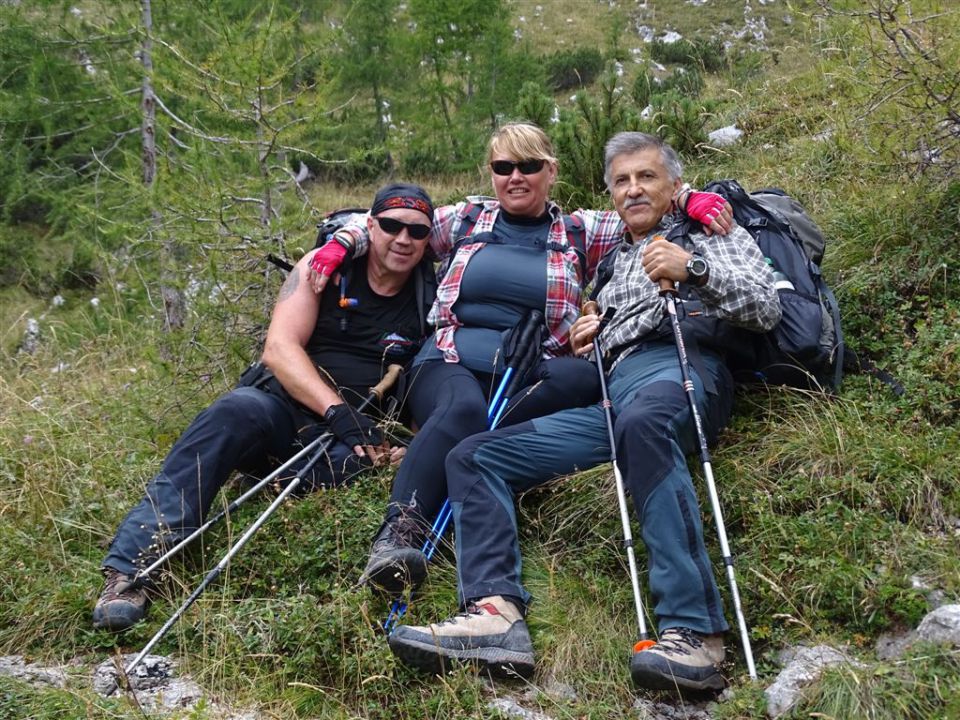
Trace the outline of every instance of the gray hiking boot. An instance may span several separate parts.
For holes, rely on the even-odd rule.
[[[719,691],[727,685],[718,668],[725,656],[722,637],[718,635],[703,635],[684,627],[666,629],[656,644],[648,649],[635,653],[632,658],[630,667],[632,679],[637,687],[654,690],[693,691]]]
[[[503,677],[530,677],[534,671],[534,655],[530,635],[521,613],[513,603],[500,596],[490,596],[468,604],[466,610],[442,622],[425,626],[400,626],[389,636],[389,646],[394,655],[404,663],[415,668],[437,674],[445,673],[457,661],[473,663],[495,675]]]
[[[104,587],[93,611],[93,628],[120,631],[125,630],[144,618],[150,603],[146,588],[133,585],[133,577],[110,567],[104,568],[105,580]]]
[[[385,523],[374,540],[368,561],[360,579],[360,584],[368,584],[375,590],[395,597],[401,595],[406,589],[415,590],[426,578],[428,561],[421,549],[424,537],[423,527],[419,521],[408,513],[402,512]]]

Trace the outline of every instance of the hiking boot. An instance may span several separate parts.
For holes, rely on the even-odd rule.
[[[428,560],[420,548],[423,541],[423,532],[421,523],[416,519],[402,512],[386,522],[374,540],[368,561],[360,579],[360,584],[368,584],[374,589],[394,597],[401,595],[406,589],[415,590],[426,578]]]
[[[727,683],[718,670],[718,665],[724,660],[724,649],[721,635],[703,635],[684,627],[676,627],[665,630],[657,643],[648,649],[635,653],[632,658],[630,666],[632,679],[637,687],[654,690],[697,691],[722,690]]]
[[[133,577],[113,568],[104,568],[105,580],[104,587],[93,611],[93,628],[120,631],[125,630],[144,618],[150,603],[145,587],[133,585]]]
[[[513,603],[500,596],[490,596],[467,605],[466,610],[445,621],[427,626],[400,626],[389,636],[389,647],[396,657],[409,666],[440,675],[450,669],[454,661],[470,662],[501,677],[530,677],[534,671],[534,656],[530,635],[521,613]]]

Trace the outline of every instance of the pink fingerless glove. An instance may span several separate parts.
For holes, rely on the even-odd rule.
[[[708,227],[712,221],[720,215],[724,208],[726,202],[724,198],[718,194],[707,192],[702,192],[694,191],[690,193],[686,203],[685,210],[686,214],[692,219]]]
[[[320,275],[330,277],[337,269],[344,259],[347,253],[347,249],[341,244],[335,240],[330,240],[319,249],[314,255],[310,262],[311,268]]]

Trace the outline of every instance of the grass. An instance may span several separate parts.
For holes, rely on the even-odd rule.
[[[921,646],[896,662],[875,660],[872,647],[879,634],[915,625],[930,608],[929,592],[914,585],[915,576],[953,602],[960,594],[955,530],[960,504],[954,469],[960,445],[956,388],[960,379],[956,242],[960,189],[912,175],[881,147],[860,103],[869,91],[865,65],[848,63],[862,54],[850,26],[823,24],[806,31],[798,22],[751,78],[745,71],[710,76],[707,93],[719,99],[716,123],[736,122],[747,133],[741,146],[688,159],[690,180],[736,177],[748,188],[777,184],[802,199],[830,237],[824,271],[840,297],[849,342],[898,376],[908,390],[902,398],[869,376],[849,377],[839,398],[779,389],[740,391],[733,420],[713,458],[743,603],[763,684],[774,679],[779,649],[802,641],[849,645],[864,667],[832,670],[810,690],[791,717],[950,717],[960,709],[955,651]],[[25,282],[0,290],[0,567],[0,651],[51,664],[76,659],[92,666],[115,653],[139,650],[266,503],[254,500],[203,539],[203,547],[175,563],[147,622],[120,636],[91,630],[88,617],[99,588],[98,565],[115,528],[186,423],[233,382],[255,349],[278,278],[261,278],[258,250],[205,252],[201,268],[182,268],[204,283],[186,327],[170,336],[159,332],[160,311],[142,258],[121,258],[100,247],[108,274],[97,290],[70,288],[57,308]],[[353,588],[388,493],[389,471],[364,480],[348,490],[315,495],[285,505],[160,645],[217,700],[283,718],[495,718],[490,700],[507,694],[553,718],[607,718],[636,714],[626,663],[637,630],[610,468],[605,466],[544,486],[520,499],[525,581],[536,599],[529,616],[539,668],[531,683],[489,683],[467,668],[440,679],[419,676],[396,663],[375,627],[385,616],[386,604]],[[124,701],[97,698],[76,669],[66,690],[37,690],[0,678],[0,715],[35,719],[141,717]],[[512,2],[542,53],[566,47],[565,17],[575,18],[579,42],[600,48],[607,37],[608,4],[556,0],[534,23],[533,1]],[[734,689],[714,710],[717,718],[764,718],[762,687],[748,683],[735,633],[730,633],[727,671]],[[455,610],[455,573],[448,550],[409,612],[409,622],[432,622]],[[741,17],[741,3],[709,3],[691,17],[667,12],[672,4],[648,2],[645,15],[685,33]],[[330,208],[367,204],[375,188],[373,183],[348,187],[311,186],[307,217]],[[420,178],[440,203],[489,189],[479,172],[448,178]],[[33,356],[16,353],[27,317],[42,317],[41,345]],[[731,607],[708,506],[704,504],[705,533],[727,608]],[[298,227],[287,240],[293,255],[313,245],[313,227]],[[690,459],[699,493],[706,498],[697,460]],[[210,706],[183,715],[213,717]],[[210,300],[215,278],[226,290]],[[646,558],[637,556],[643,585]]]

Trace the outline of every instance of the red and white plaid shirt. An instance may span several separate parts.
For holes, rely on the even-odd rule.
[[[586,278],[580,279],[580,260],[567,238],[562,210],[554,202],[547,202],[551,223],[546,244],[565,247],[564,251],[547,249],[547,294],[544,315],[550,336],[543,342],[542,357],[547,358],[570,354],[569,332],[573,323],[579,316],[583,290],[593,281],[600,259],[619,243],[625,227],[619,215],[613,211],[576,210],[571,215],[580,219],[585,230]],[[500,210],[499,202],[491,197],[471,196],[464,202],[436,208],[429,242],[432,250],[441,263],[439,271],[443,275],[428,319],[436,328],[436,345],[447,362],[460,362],[453,339],[456,329],[463,326],[452,309],[458,299],[464,271],[472,256],[483,247],[485,243],[457,243],[462,237],[460,232],[471,206],[481,206],[481,212],[469,235],[492,231]],[[354,257],[366,252],[369,240],[365,224],[350,224],[338,231],[354,243]]]

